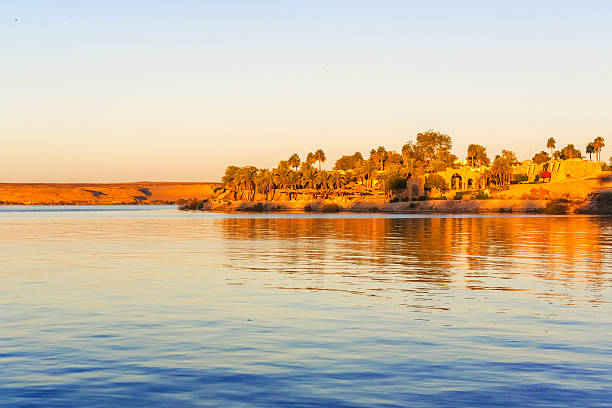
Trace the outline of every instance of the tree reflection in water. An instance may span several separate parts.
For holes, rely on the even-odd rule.
[[[372,296],[394,297],[397,292],[412,292],[414,296],[426,296],[427,303],[419,300],[420,307],[445,308],[441,294],[453,289],[471,290],[519,291],[571,303],[577,300],[600,301],[599,293],[605,281],[603,264],[610,261],[610,255],[602,249],[610,247],[610,228],[608,219],[595,217],[541,217],[493,216],[489,217],[325,218],[314,217],[220,218],[229,267],[253,271],[273,271],[292,276],[291,283],[283,288],[317,290],[333,290]],[[577,286],[583,286],[587,299],[573,299],[569,292]]]

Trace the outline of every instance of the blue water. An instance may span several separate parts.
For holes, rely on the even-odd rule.
[[[180,212],[170,206],[100,206],[34,207],[0,207],[0,407],[232,406],[453,407],[612,407],[612,218],[579,216],[410,216],[375,214],[221,214]]]

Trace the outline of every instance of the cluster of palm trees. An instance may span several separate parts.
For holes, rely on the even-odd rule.
[[[313,162],[318,162],[319,166],[326,160],[324,152],[320,149],[312,155],[308,154],[306,161],[302,162],[297,154],[291,155],[289,159],[280,161],[277,167],[271,170],[267,169],[258,169],[252,166],[239,167],[233,166],[228,166],[222,180],[225,189],[229,192],[232,199],[237,200],[254,200],[257,193],[267,200],[273,199],[277,192],[284,194],[288,200],[297,198],[297,194],[304,194],[310,198],[327,198],[331,195],[339,194],[340,190],[348,188],[353,190],[341,193],[352,193],[365,194],[374,192],[374,180],[383,181],[383,190],[387,196],[392,189],[402,185],[394,180],[402,178],[396,170],[381,173],[372,161],[365,161],[354,169],[326,171],[313,166]]]
[[[460,166],[456,156],[451,153],[452,143],[450,136],[431,130],[417,134],[415,142],[410,141],[403,146],[400,152],[389,150],[382,146],[371,150],[367,160],[358,152],[340,157],[331,171],[323,170],[322,165],[326,160],[326,156],[322,148],[308,153],[304,162],[296,152],[286,160],[281,160],[275,169],[259,169],[253,166],[237,167],[232,165],[227,168],[222,180],[226,197],[236,200],[254,200],[258,194],[267,200],[273,200],[278,193],[284,194],[284,199],[296,199],[300,194],[310,198],[328,198],[335,195],[382,195],[386,197],[405,188],[410,181],[416,178],[424,179],[426,187],[432,186],[442,190],[448,189],[443,177],[432,177],[450,168],[456,168]],[[513,177],[513,166],[518,163],[517,157],[512,151],[504,150],[491,161],[487,155],[486,148],[475,143],[468,146],[466,159],[468,163],[477,173],[473,180],[479,179],[477,185],[481,186],[509,184]],[[546,142],[551,155],[543,151],[533,156],[536,162],[546,162],[552,158],[559,159],[582,157],[581,152],[571,144],[558,151],[554,151],[557,143],[553,137]],[[587,154],[595,153],[598,161],[605,140],[599,137],[587,146]]]
[[[583,158],[581,151],[572,144],[569,144],[560,150],[554,151],[556,146],[556,142],[554,138],[550,137],[547,142],[547,147],[550,151],[550,155],[548,156],[548,160],[544,160],[545,157],[542,152],[538,153],[533,160],[537,162],[542,162],[550,160],[551,158],[555,160],[562,160],[574,158]],[[605,141],[603,137],[596,137],[593,141],[587,144],[585,151],[589,156],[589,160],[591,160],[593,154],[595,154],[595,160],[599,162],[601,161],[601,151],[604,146],[605,148]]]

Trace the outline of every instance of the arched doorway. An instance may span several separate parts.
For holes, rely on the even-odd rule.
[[[454,190],[461,190],[463,187],[462,177],[459,174],[455,173],[451,178],[451,189]]]

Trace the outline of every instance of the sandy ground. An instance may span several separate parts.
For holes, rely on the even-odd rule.
[[[174,203],[182,199],[203,199],[210,198],[217,183],[160,182],[138,182],[134,183],[88,184],[31,184],[11,183],[0,184],[0,204],[136,204],[159,204]]]

